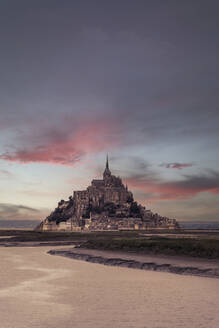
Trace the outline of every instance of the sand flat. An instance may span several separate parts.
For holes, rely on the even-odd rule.
[[[175,275],[163,272],[155,272],[116,267],[108,267],[98,264],[88,263],[57,256],[53,256],[46,254],[51,247],[12,247],[8,248],[0,248],[1,268],[0,303],[1,328],[24,328],[28,327],[39,328],[54,328],[58,327],[73,328],[105,328],[132,328],[175,328],[179,327],[190,328],[203,327],[218,328],[219,317],[218,308],[219,283],[217,279],[199,277]]]

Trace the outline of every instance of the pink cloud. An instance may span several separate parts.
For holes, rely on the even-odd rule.
[[[73,131],[69,131],[69,126],[66,126],[67,131],[63,130],[65,126],[61,126],[61,130],[55,129],[46,133],[41,139],[41,144],[34,145],[34,140],[36,139],[30,137],[29,146],[12,152],[7,152],[0,155],[0,159],[13,162],[24,163],[42,162],[47,163],[51,163],[65,165],[72,165],[80,161],[82,156],[87,153],[95,153],[111,147],[115,147],[117,145],[117,141],[112,137],[117,125],[109,120],[107,121],[92,121],[82,122],[76,127],[74,127]]]

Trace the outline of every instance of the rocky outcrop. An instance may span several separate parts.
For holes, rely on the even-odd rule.
[[[135,201],[132,192],[128,190],[128,187],[124,185],[120,177],[112,176],[107,159],[105,170],[103,174],[103,179],[96,180],[92,180],[91,184],[86,190],[80,191],[74,191],[73,195],[67,201],[63,200],[59,201],[57,208],[35,229],[40,230],[58,231],[56,230],[83,231],[116,230],[142,230],[150,228],[169,229],[179,229],[179,226],[175,219],[170,219],[153,213]]]

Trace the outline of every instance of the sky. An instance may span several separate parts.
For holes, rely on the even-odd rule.
[[[56,207],[59,200],[68,198],[74,190],[84,190],[93,178],[101,177],[105,164],[106,154],[109,154],[110,168],[113,174],[120,176],[134,194],[136,200],[154,212],[182,221],[219,221],[219,151],[219,92],[218,88],[219,64],[219,22],[218,18],[219,4],[218,0],[146,0],[0,0],[0,182],[0,220],[42,220]]]

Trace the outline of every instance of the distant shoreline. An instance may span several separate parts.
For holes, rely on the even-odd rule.
[[[98,250],[85,249],[75,248],[69,249],[57,249],[48,251],[48,254],[53,255],[61,256],[76,260],[80,260],[88,262],[95,263],[112,266],[116,266],[137,269],[172,273],[177,274],[184,275],[188,275],[212,278],[219,278],[219,260],[196,259],[187,257],[178,256],[178,257],[171,256],[155,255],[140,255],[135,253],[117,252],[113,252]]]

